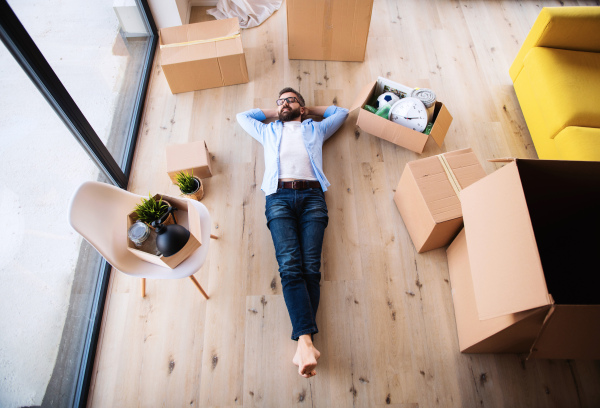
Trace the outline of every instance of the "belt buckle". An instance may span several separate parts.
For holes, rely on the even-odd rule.
[[[292,189],[296,190],[299,189],[298,184],[298,182],[301,180],[293,180],[292,183]]]

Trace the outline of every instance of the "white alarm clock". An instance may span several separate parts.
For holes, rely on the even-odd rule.
[[[406,97],[393,104],[389,112],[388,119],[396,123],[419,132],[423,132],[426,128],[428,119],[426,107],[420,100],[412,97]]]

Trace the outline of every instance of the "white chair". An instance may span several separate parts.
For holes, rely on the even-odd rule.
[[[189,277],[205,298],[210,299],[193,275],[203,266],[207,255],[211,238],[218,238],[210,234],[211,224],[209,212],[203,204],[193,200],[185,199],[193,205],[198,212],[200,219],[202,245],[180,264],[173,269],[157,265],[144,261],[136,256],[127,249],[127,216],[140,201],[142,196],[129,192],[114,186],[98,182],[85,182],[74,193],[69,204],[68,215],[69,224],[85,239],[116,269],[128,275],[142,278],[142,297],[145,297],[145,278],[162,279],[176,279]]]

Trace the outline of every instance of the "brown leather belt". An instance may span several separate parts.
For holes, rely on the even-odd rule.
[[[294,180],[292,181],[278,181],[278,188],[300,190],[312,188],[321,188],[321,184],[317,181],[309,180]]]

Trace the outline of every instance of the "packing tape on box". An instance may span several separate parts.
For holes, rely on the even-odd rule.
[[[240,37],[240,31],[229,36],[221,37],[205,40],[198,40],[169,44],[161,44],[160,47],[161,49],[165,48],[178,47],[198,44],[202,44],[206,43],[217,42],[232,39],[239,37]]]
[[[451,185],[457,196],[460,202],[460,192],[462,189],[459,182],[451,168],[447,160],[443,154],[436,155],[437,156],[449,180]]]

